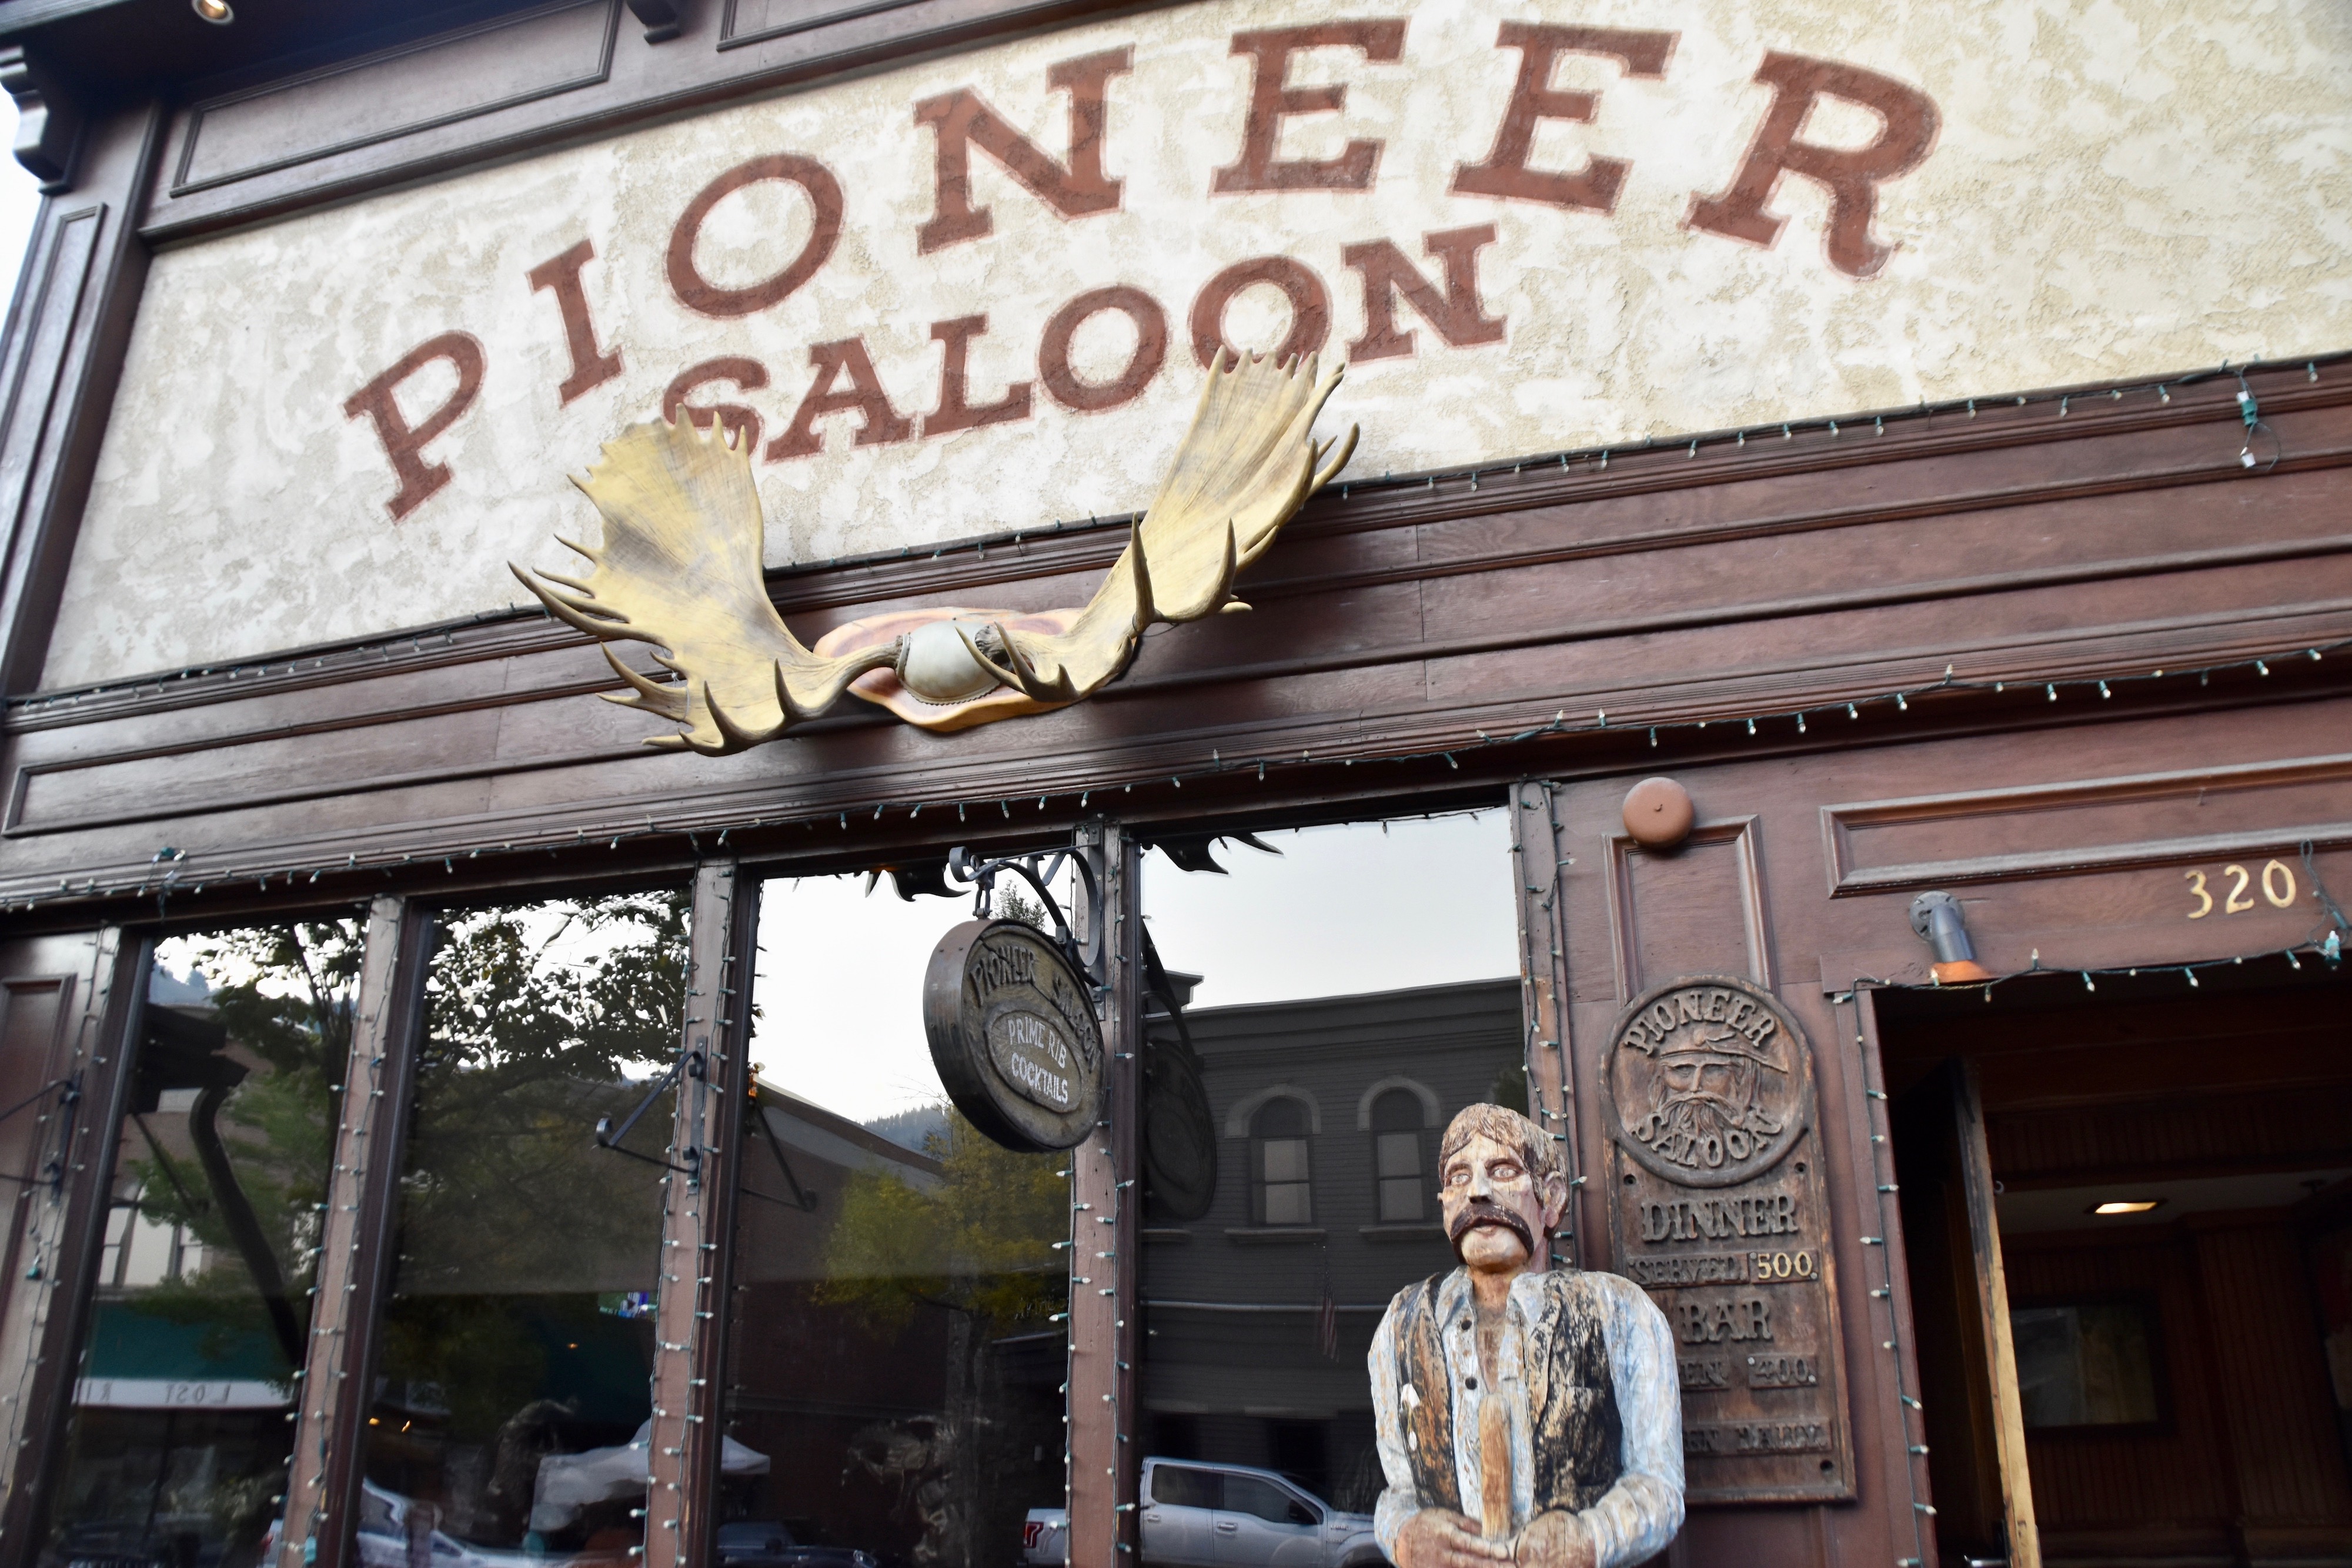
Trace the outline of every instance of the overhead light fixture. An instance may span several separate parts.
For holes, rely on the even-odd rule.
[[[2092,1206],[2088,1211],[2091,1215],[2106,1217],[2137,1215],[2150,1212],[2163,1206],[2165,1198],[2140,1200],[2116,1200],[2103,1202]]]
[[[1938,985],[1993,979],[1993,976],[1977,961],[1959,902],[1947,892],[1931,891],[1919,894],[1909,905],[1910,921],[1916,936],[1931,946],[1933,977]]]
[[[192,8],[197,16],[207,23],[218,26],[226,26],[234,20],[234,11],[227,0],[191,0]]]

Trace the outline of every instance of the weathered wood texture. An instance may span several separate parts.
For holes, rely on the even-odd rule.
[[[1140,921],[1135,891],[1141,849],[1114,828],[1094,822],[1084,829],[1077,844],[1096,865],[1110,929],[1099,935],[1110,990],[1105,1008],[1106,1085],[1103,1125],[1068,1154],[1072,1176],[1067,1326],[1071,1345],[1067,1381],[1069,1563],[1131,1563],[1138,1542],[1135,1507],[1143,1452],[1135,1440],[1143,1414],[1137,1375],[1141,1322],[1140,1085],[1136,1059],[1140,1021]]]
[[[391,184],[695,110],[735,99],[1007,34],[1139,8],[1098,0],[905,0],[813,5],[802,0],[706,0],[675,6],[679,32],[655,44],[619,0],[548,0],[540,5],[484,7],[480,19],[452,28],[447,14],[370,35],[347,35],[305,56],[243,65],[231,76],[183,85],[158,179],[140,214],[140,231],[153,243],[289,214]]]
[[[751,937],[757,924],[757,889],[731,860],[704,864],[693,881],[681,1059],[685,1066],[676,1088],[673,1136],[665,1156],[675,1168],[664,1177],[644,1553],[646,1568],[676,1568],[709,1560],[716,1524],[714,1506],[723,1442],[724,1323],[741,1147],[741,1108],[746,1084]]]
[[[637,743],[655,725],[590,696],[616,684],[582,637],[541,618],[501,621],[16,705],[6,718],[7,814],[0,830],[0,902],[56,896],[61,882],[132,894],[278,873],[456,857],[561,846],[863,814],[867,844],[969,835],[970,807],[994,812],[1000,827],[1067,831],[1086,793],[1121,786],[1122,812],[1161,815],[1541,773],[1614,772],[1664,756],[1822,749],[1957,727],[2048,726],[2086,717],[2084,687],[2052,706],[2038,683],[2272,654],[2352,634],[2352,538],[2342,523],[2352,446],[2352,364],[2270,377],[2260,390],[2290,456],[2268,475],[2239,468],[2234,402],[2219,385],[2086,405],[2063,421],[2045,406],[1894,421],[1885,437],[1816,434],[1736,449],[1618,457],[1606,471],[1545,469],[1322,497],[1242,582],[1257,612],[1151,637],[1129,674],[1079,707],[946,737],[847,710],[785,742],[725,759],[661,754]],[[779,575],[776,599],[805,639],[859,613],[948,598],[1032,608],[1081,598],[1125,541],[1118,528]],[[1950,846],[1979,819],[2053,823],[2031,800],[1938,806],[1907,772],[1882,791],[1840,790],[1841,888],[2005,872]],[[2096,716],[2312,691],[2346,667],[2300,660],[2273,674],[2120,685]],[[2291,825],[2335,842],[2352,831],[2323,777],[2228,781],[2261,831]],[[1845,720],[1842,704],[1933,685],[1945,672],[2030,684],[1997,700],[1923,699]],[[1476,739],[1606,710],[1612,728],[1499,748]],[[2084,820],[2020,845],[2030,855],[2115,838],[2112,821]],[[1641,744],[1646,726],[1762,714],[1762,727],[1669,734],[1664,754]],[[1366,772],[1296,764],[1443,749],[1455,760]],[[2146,771],[2253,760],[2224,750],[2187,759],[2163,750]],[[2173,779],[2180,811],[2225,779]],[[2140,786],[2108,788],[2126,815]],[[614,851],[580,870],[630,864]],[[1281,769],[1260,786],[1253,758]]]
[[[338,1108],[307,1352],[295,1396],[297,1422],[277,1568],[349,1568],[356,1544],[345,1521],[354,1519],[361,1481],[361,1458],[373,1397],[371,1332],[393,1270],[392,1247],[414,1070],[415,1022],[430,916],[400,897],[378,897],[366,912],[365,948]]]
[[[5,1061],[9,1104],[17,1108],[2,1146],[16,1190],[5,1236],[7,1271],[0,1288],[0,1361],[6,1381],[0,1405],[0,1563],[17,1568],[37,1558],[46,1483],[57,1474],[108,1212],[116,1149],[115,1132],[131,1082],[130,1041],[142,1000],[149,944],[113,928],[81,936],[0,944],[0,1061]]]

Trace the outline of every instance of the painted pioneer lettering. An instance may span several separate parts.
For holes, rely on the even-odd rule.
[[[638,371],[650,377],[635,398],[707,425],[713,418],[771,463],[823,456],[831,416],[854,415],[853,438],[837,451],[972,433],[1032,416],[1036,385],[1064,412],[1098,413],[1139,399],[1166,366],[1170,310],[1136,281],[1116,278],[1085,290],[1040,319],[1013,310],[959,272],[938,297],[890,267],[893,289],[912,285],[940,349],[931,412],[915,415],[933,371],[897,344],[878,365],[863,331],[807,344],[813,376],[790,413],[745,396],[787,383],[775,350],[646,366],[647,354],[601,336],[587,284],[592,263],[626,277],[628,267],[584,237],[528,270],[531,289],[550,296],[562,332],[551,378],[562,405]],[[1916,169],[1933,146],[1940,114],[1926,93],[1889,77],[1837,61],[1769,50],[1752,74],[1771,94],[1738,164],[1706,190],[1678,197],[1688,232],[1770,246],[1788,222],[1769,210],[1785,175],[1814,183],[1830,196],[1823,246],[1832,267],[1852,279],[1877,274],[1894,247],[1872,234],[1883,187]],[[1201,364],[1226,347],[1226,309],[1241,294],[1280,295],[1288,318],[1277,359],[1321,351],[1339,329],[1357,363],[1475,350],[1507,340],[1506,312],[1480,291],[1481,252],[1526,239],[1475,221],[1418,234],[1341,233],[1338,264],[1358,275],[1352,319],[1339,320],[1319,257],[1268,254],[1228,261],[1208,248],[1183,324]],[[1132,45],[1119,45],[1048,65],[1045,85],[1066,103],[1064,134],[1033,136],[973,85],[911,100],[898,133],[929,139],[902,162],[916,181],[928,177],[930,214],[914,226],[917,258],[997,239],[998,217],[974,189],[975,152],[1055,217],[1073,223],[1126,210],[1134,126],[1158,127],[1161,116],[1113,114],[1115,92],[1151,106]],[[1321,201],[1375,189],[1387,140],[1347,133],[1349,85],[1332,69],[1410,70],[1411,19],[1392,16],[1244,28],[1226,40],[1247,86],[1227,164],[1195,170],[1180,201],[1255,193]],[[1625,200],[1633,161],[1594,149],[1574,167],[1538,164],[1544,127],[1594,126],[1601,91],[1555,83],[1580,58],[1581,78],[1668,83],[1679,35],[1673,31],[1511,20],[1498,23],[1493,47],[1517,56],[1514,80],[1496,99],[1492,137],[1446,119],[1412,121],[1414,135],[1483,138],[1449,156],[1452,179],[1431,200],[1526,204],[1609,215]],[[734,320],[775,309],[831,267],[875,270],[881,252],[870,242],[842,246],[853,204],[835,171],[806,150],[777,148],[719,171],[679,207],[659,264],[671,300],[690,316]],[[397,484],[387,508],[399,519],[440,492],[451,470],[422,451],[473,407],[488,365],[479,336],[445,330],[350,395],[347,413],[368,417]],[[746,282],[711,277],[698,248],[720,206],[760,184],[793,187],[808,216]],[[1679,1113],[1650,1130],[1649,1142],[1683,1168],[1731,1169],[1776,1146],[1769,1130],[1749,1121],[1709,1129]],[[1697,1014],[1769,1055],[1776,1022],[1751,999],[1719,993],[1654,1012],[1628,1031],[1650,1049]],[[1126,315],[1136,341],[1124,367],[1106,380],[1083,379],[1072,361],[1074,335],[1108,311]],[[971,345],[992,329],[1019,349],[1034,342],[1037,376],[975,391],[969,373]],[[1809,115],[1825,101],[1858,105],[1878,118],[1878,133],[1858,147],[1809,139]],[[411,420],[394,389],[436,358],[458,371],[458,390],[428,415]],[[835,331],[866,326],[873,305],[836,280],[824,317]],[[1328,157],[1285,156],[1286,137],[1319,136]],[[856,210],[887,213],[898,191],[863,191]],[[1181,221],[1186,234],[1217,236],[1207,208]],[[736,400],[696,402],[693,392],[731,382]]]
[[[1630,163],[1594,153],[1580,172],[1549,172],[1528,166],[1538,124],[1545,120],[1581,123],[1592,120],[1599,101],[1595,93],[1555,89],[1550,85],[1560,56],[1570,53],[1615,58],[1628,77],[1660,80],[1676,39],[1675,33],[1574,26],[1551,26],[1506,21],[1499,26],[1496,47],[1521,51],[1520,69],[1492,147],[1484,163],[1458,166],[1451,189],[1457,194],[1488,196],[1608,213],[1613,211]]]
[[[1107,124],[1106,95],[1109,79],[1131,70],[1132,49],[1122,47],[1055,64],[1046,74],[1049,85],[1070,95],[1067,160],[1058,162],[1016,130],[971,88],[918,102],[913,119],[935,132],[934,215],[918,229],[918,252],[927,254],[956,243],[981,238],[993,232],[994,223],[987,206],[973,206],[970,188],[970,149],[977,144],[1024,187],[1065,219],[1114,211],[1120,207],[1121,182],[1105,175],[1102,157]]]

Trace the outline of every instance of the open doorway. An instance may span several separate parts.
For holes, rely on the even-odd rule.
[[[2204,973],[2193,988],[2178,968],[2118,977],[2041,977],[1981,990],[1879,993],[1875,1001],[1892,1117],[1939,1552],[1945,1564],[2352,1564],[2352,976],[2282,957]]]

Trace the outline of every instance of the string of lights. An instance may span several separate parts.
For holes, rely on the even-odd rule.
[[[2231,413],[2242,422],[2245,438],[2237,460],[2242,468],[2269,472],[2284,457],[2283,445],[2263,415],[2249,374],[2302,370],[2308,382],[2317,383],[2323,363],[2334,368],[2352,353],[2221,363],[2151,381],[2095,388],[1935,400],[1884,410],[1731,427],[1661,438],[1645,436],[1495,462],[1335,482],[1323,499],[1338,504],[1462,483],[1475,492],[1486,479],[1551,470],[1598,476],[1630,456],[1682,451],[1686,457],[1815,434],[1839,441],[1865,430],[1881,438],[1892,425],[1956,414],[1971,420],[2001,410],[2048,408],[2055,418],[2069,418],[2082,403],[2150,399],[2168,406],[2175,390],[2234,379],[2239,389]],[[553,619],[541,607],[510,604],[503,610],[487,611],[354,643],[322,645],[251,661],[218,661],[111,683],[7,697],[0,711],[35,715],[100,700],[131,703],[177,695],[194,683],[300,675],[386,663],[404,649],[413,656],[436,649],[457,651],[459,632]],[[930,546],[913,545],[791,564],[770,574],[782,579],[887,566],[919,558],[935,561],[967,552],[984,561],[990,549],[1017,550],[1036,538],[1131,528],[1140,513],[1101,514],[999,530]]]
[[[1881,1350],[1892,1359],[1891,1383],[1897,1403],[1895,1426],[1903,1437],[1906,1453],[1905,1474],[1910,1504],[1914,1554],[1895,1559],[1895,1568],[1924,1568],[1926,1521],[1935,1516],[1935,1508],[1920,1497],[1918,1472],[1929,1451],[1924,1440],[1924,1406],[1909,1386],[1896,1327],[1904,1319],[1895,1299],[1900,1286],[1886,1238],[1903,1234],[1888,1221],[1887,1197],[1896,1190],[1896,1177],[1885,1163],[1890,1151],[1889,1100],[1882,1083],[1870,1081],[1874,1054],[1867,1047],[1861,1008],[1851,990],[1832,998],[1832,1019],[1841,1006],[1855,1007],[1853,1036],[1865,1098],[1865,1114],[1869,1129],[1872,1186],[1875,1188],[1876,1235],[1860,1238],[1864,1249],[1874,1248],[1881,1265],[1882,1281],[1868,1291],[1874,1302],[1885,1304],[1885,1322]]]
[[[1654,750],[1669,739],[1714,732],[1783,742],[1811,735],[1814,727],[1860,721],[1871,714],[1909,715],[1914,706],[1962,695],[2002,695],[2050,705],[2089,697],[2109,702],[2120,692],[2171,682],[2206,687],[2215,675],[2250,672],[2263,679],[2296,662],[2317,663],[2352,648],[2347,638],[2214,662],[2022,678],[1962,679],[1948,663],[1941,677],[1851,698],[1822,698],[1797,707],[1653,721],[1603,709],[1574,716],[1559,709],[1551,719],[1504,734],[1475,728],[1457,738],[1399,750],[1302,750],[1226,758],[1213,747],[1204,764],[1148,778],[1041,793],[961,799],[902,799],[764,812],[738,820],[663,823],[643,813],[627,821],[583,824],[435,852],[348,852],[325,860],[203,866],[195,853],[171,845],[158,849],[143,869],[58,879],[53,888],[0,893],[0,909],[26,913],[55,905],[127,896],[155,899],[160,918],[172,900],[191,898],[215,887],[308,887],[331,877],[394,874],[438,861],[446,873],[487,857],[556,854],[648,841],[685,839],[695,854],[727,848],[733,835],[785,829],[848,831],[853,815],[873,823],[898,811],[911,823],[927,811],[954,810],[959,823],[994,810],[1002,822],[1048,810],[1055,801],[1083,813],[1096,796],[1131,798],[1138,789],[1182,789],[1186,783],[1317,768],[1444,764],[1459,771],[1462,758],[1492,748],[1594,737],[1643,735]]]
[[[1860,998],[1867,990],[1975,992],[1990,1004],[1999,986],[2073,976],[2095,992],[2098,977],[2180,975],[2191,988],[2200,988],[2199,972],[2242,969],[2250,959],[2283,958],[2296,973],[2305,969],[2302,955],[2313,954],[2332,970],[2340,965],[2352,921],[2322,881],[2312,843],[2302,845],[2302,859],[2322,916],[2304,940],[2281,947],[2175,964],[2148,964],[2085,967],[2045,966],[2037,948],[2026,968],[1972,981],[1919,983],[1864,977],[1831,998],[1833,1018],[1843,1008],[1853,1008],[1853,1037],[1866,1106],[1873,1182],[1875,1191],[1877,1235],[1860,1238],[1865,1248],[1876,1247],[1884,1277],[1869,1294],[1886,1308],[1886,1335],[1880,1347],[1893,1358],[1893,1386],[1899,1405],[1898,1424],[1905,1436],[1916,1555],[1895,1559],[1895,1568],[1920,1568],[1925,1560],[1923,1521],[1934,1517],[1935,1508],[1920,1499],[1917,1472],[1928,1453],[1921,1426],[1925,1406],[1908,1385],[1895,1326],[1903,1320],[1895,1298],[1899,1282],[1885,1238],[1901,1233],[1890,1226],[1886,1197],[1899,1189],[1895,1174],[1885,1163],[1891,1154],[1890,1102],[1882,1079],[1872,1082],[1876,1055],[1868,1043]]]
[[[21,1281],[36,1291],[22,1344],[43,1344],[61,1284],[68,1284],[59,1267],[65,1244],[70,1186],[64,1178],[79,1158],[76,1146],[100,1132],[112,1136],[112,1128],[95,1128],[90,1118],[80,1115],[79,1079],[92,1068],[105,1066],[104,1058],[92,1054],[105,1043],[99,1032],[105,993],[103,978],[115,963],[116,942],[102,937],[91,945],[89,968],[76,977],[84,1004],[67,1061],[68,1096],[41,1106],[36,1120],[35,1146],[52,1134],[43,1130],[54,1126],[55,1152],[47,1167],[56,1176],[19,1186],[17,1203],[26,1211],[22,1223],[24,1270]],[[35,1441],[32,1424],[42,1417],[29,1396],[43,1358],[27,1354],[19,1355],[16,1380],[11,1391],[0,1396],[0,1429],[11,1434],[18,1449]]]

